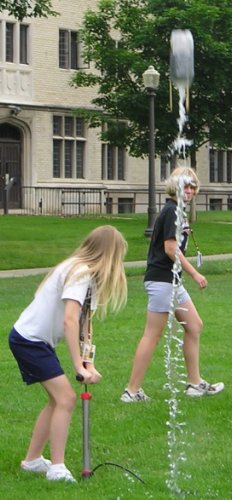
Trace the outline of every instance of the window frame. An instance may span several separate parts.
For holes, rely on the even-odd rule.
[[[67,29],[63,28],[59,28],[59,68],[63,70],[69,70],[88,69],[90,64],[84,63],[82,56],[83,46],[81,39],[80,34],[78,30]],[[61,34],[63,37],[63,48],[62,43]]]
[[[29,43],[30,23],[23,23],[16,21],[0,20],[1,47],[0,51],[1,61],[4,63],[10,64],[29,65],[30,63],[30,48]]]
[[[77,118],[70,115],[53,114],[53,166],[52,177],[58,179],[85,179],[85,160],[86,138],[86,132],[84,120],[82,118],[82,128],[81,126],[82,135],[79,134],[80,130],[78,126]],[[70,130],[67,126],[67,119],[72,121],[71,125],[72,135],[69,134]],[[81,158],[79,154],[81,148]]]
[[[209,151],[209,183],[230,183],[232,179],[232,149],[223,150],[210,146]]]
[[[106,141],[102,141],[101,158],[101,179],[103,180],[122,181],[126,181],[126,148],[120,148],[117,146],[115,146]],[[102,131],[105,132],[108,126],[105,122],[102,126]]]

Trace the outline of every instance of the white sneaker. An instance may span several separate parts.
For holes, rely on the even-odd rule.
[[[187,396],[195,397],[208,396],[212,396],[217,394],[224,390],[224,383],[221,382],[213,384],[209,384],[209,383],[203,380],[198,384],[188,384],[186,388],[185,393]]]
[[[69,470],[66,468],[65,464],[55,464],[50,466],[47,472],[46,477],[48,480],[52,481],[56,481],[63,480],[69,482],[76,483],[76,481]]]
[[[142,388],[141,388],[135,393],[130,393],[127,388],[126,388],[120,399],[123,402],[128,403],[132,403],[146,401],[150,401],[151,399],[150,397],[146,395]]]
[[[26,471],[30,472],[41,473],[47,473],[51,464],[51,461],[46,459],[42,456],[32,461],[25,461],[25,460],[21,462],[21,468]]]

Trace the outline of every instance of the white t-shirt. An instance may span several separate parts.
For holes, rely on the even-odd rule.
[[[68,284],[64,284],[70,265],[73,261],[73,256],[71,258],[60,264],[49,277],[35,295],[34,299],[22,313],[14,325],[15,330],[22,336],[27,339],[33,341],[43,341],[54,347],[64,336],[64,299],[71,299],[79,302],[82,306],[84,302],[89,285],[91,288],[91,309],[96,309],[96,291],[95,286],[90,277],[87,266],[82,266],[76,271],[75,277],[86,269],[86,274],[79,279],[72,279]]]

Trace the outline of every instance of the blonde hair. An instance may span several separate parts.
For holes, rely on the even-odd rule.
[[[116,312],[127,302],[127,284],[123,262],[128,246],[126,241],[121,233],[117,229],[110,225],[104,225],[96,228],[92,231],[88,235],[70,257],[63,262],[67,262],[72,257],[68,271],[66,276],[65,283],[68,283],[89,273],[96,283],[96,287],[97,303],[100,307],[100,313],[101,317],[105,317],[109,305],[112,311]],[[75,277],[76,270],[83,265],[88,266],[88,271],[83,271]],[[45,277],[45,279],[42,284],[54,270]]]
[[[196,195],[199,191],[200,186],[199,184],[199,180],[197,176],[195,171],[191,168],[189,167],[185,167],[179,166],[175,168],[166,182],[166,193],[170,195],[168,196],[174,197],[176,196],[177,190],[177,185],[180,178],[183,180],[185,185],[192,185],[194,188],[194,195]]]

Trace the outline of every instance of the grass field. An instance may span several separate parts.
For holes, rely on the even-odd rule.
[[[97,345],[96,365],[103,375],[101,383],[91,389],[93,397],[90,403],[91,468],[110,462],[126,467],[139,477],[135,477],[118,466],[104,465],[99,467],[89,480],[81,479],[82,463],[82,412],[80,398],[73,417],[67,449],[66,462],[78,481],[77,485],[48,483],[45,478],[32,476],[20,470],[19,463],[24,456],[36,416],[45,401],[45,397],[40,387],[24,387],[15,362],[9,350],[7,341],[9,330],[21,311],[29,303],[42,276],[0,279],[1,343],[1,380],[0,425],[1,439],[0,496],[7,500],[139,500],[144,499],[167,500],[177,497],[168,490],[165,482],[168,477],[169,464],[167,442],[168,399],[169,393],[164,387],[166,380],[164,364],[164,338],[160,343],[144,381],[144,389],[153,399],[148,404],[126,405],[118,401],[128,379],[135,348],[143,330],[146,311],[146,296],[143,289],[143,269],[127,268],[129,294],[127,307],[117,316],[110,315],[103,323],[94,317],[94,338]],[[207,276],[209,284],[207,289],[200,292],[192,281],[185,277],[187,286],[205,323],[201,343],[201,375],[210,381],[224,381],[226,390],[217,397],[188,400],[181,391],[180,401],[181,418],[186,424],[184,445],[187,461],[180,465],[178,483],[183,493],[177,498],[232,500],[231,461],[232,436],[231,431],[232,407],[231,360],[232,354],[231,331],[231,284],[232,261],[204,262],[202,272]],[[0,247],[1,269],[9,269],[52,266],[72,252],[81,240],[92,228],[105,223],[113,224],[122,231],[129,243],[128,260],[145,260],[148,244],[143,234],[146,226],[146,216],[94,219],[65,219],[49,217],[19,217],[5,216],[0,218],[1,243]],[[232,212],[209,212],[198,214],[197,222],[193,227],[196,238],[203,254],[232,253]],[[82,387],[76,383],[65,344],[61,343],[57,349],[58,356],[79,396]],[[195,250],[191,239],[187,255],[194,255]],[[177,436],[180,448],[181,436]]]
[[[0,496],[7,500],[67,500],[138,500],[145,499],[168,500],[176,497],[171,495],[165,484],[169,465],[167,454],[167,429],[168,409],[166,401],[170,393],[163,388],[166,381],[164,366],[164,339],[160,344],[145,379],[143,387],[152,398],[149,404],[127,405],[120,402],[119,398],[128,378],[136,344],[141,335],[144,324],[146,305],[146,298],[143,288],[141,269],[128,269],[129,298],[127,307],[116,317],[111,315],[103,322],[94,318],[94,332],[97,349],[96,365],[103,375],[102,383],[92,388],[92,399],[90,403],[91,468],[109,461],[124,466],[140,477],[146,484],[117,466],[100,466],[89,480],[81,479],[82,463],[82,420],[81,401],[79,400],[72,422],[67,449],[66,462],[78,481],[77,485],[48,483],[43,477],[37,477],[20,471],[19,464],[24,455],[36,415],[45,401],[44,394],[39,386],[28,388],[23,385],[15,362],[8,348],[7,339],[12,323],[31,298],[41,277],[31,277],[0,280],[1,338],[1,398],[0,402],[1,456],[1,471]],[[179,484],[183,492],[182,498],[230,500],[232,488],[231,477],[231,451],[232,439],[231,428],[232,412],[231,358],[232,354],[231,333],[231,281],[232,261],[214,262],[203,264],[209,283],[207,290],[199,292],[194,283],[187,281],[187,285],[205,323],[201,346],[201,358],[202,376],[211,381],[224,381],[226,390],[217,397],[189,400],[181,393],[180,399],[181,417],[186,424],[185,448],[187,462],[182,464],[180,472],[192,476],[188,481],[180,475]],[[62,363],[78,394],[82,391],[76,383],[65,344],[61,343],[57,350]]]
[[[100,218],[93,217],[71,218],[32,216],[0,216],[0,270],[9,269],[43,267],[50,267],[72,253],[86,234],[95,227],[102,224],[111,224],[116,226],[124,235],[128,242],[128,252],[126,257],[127,261],[145,260],[148,248],[148,240],[144,235],[144,231],[147,225],[147,215],[130,214],[126,216],[114,217],[107,216]],[[212,212],[201,212],[197,213],[197,221],[193,226],[194,234],[201,251],[206,255],[232,252],[232,212]],[[192,238],[190,238],[188,252],[188,256],[195,255],[196,251]]]

